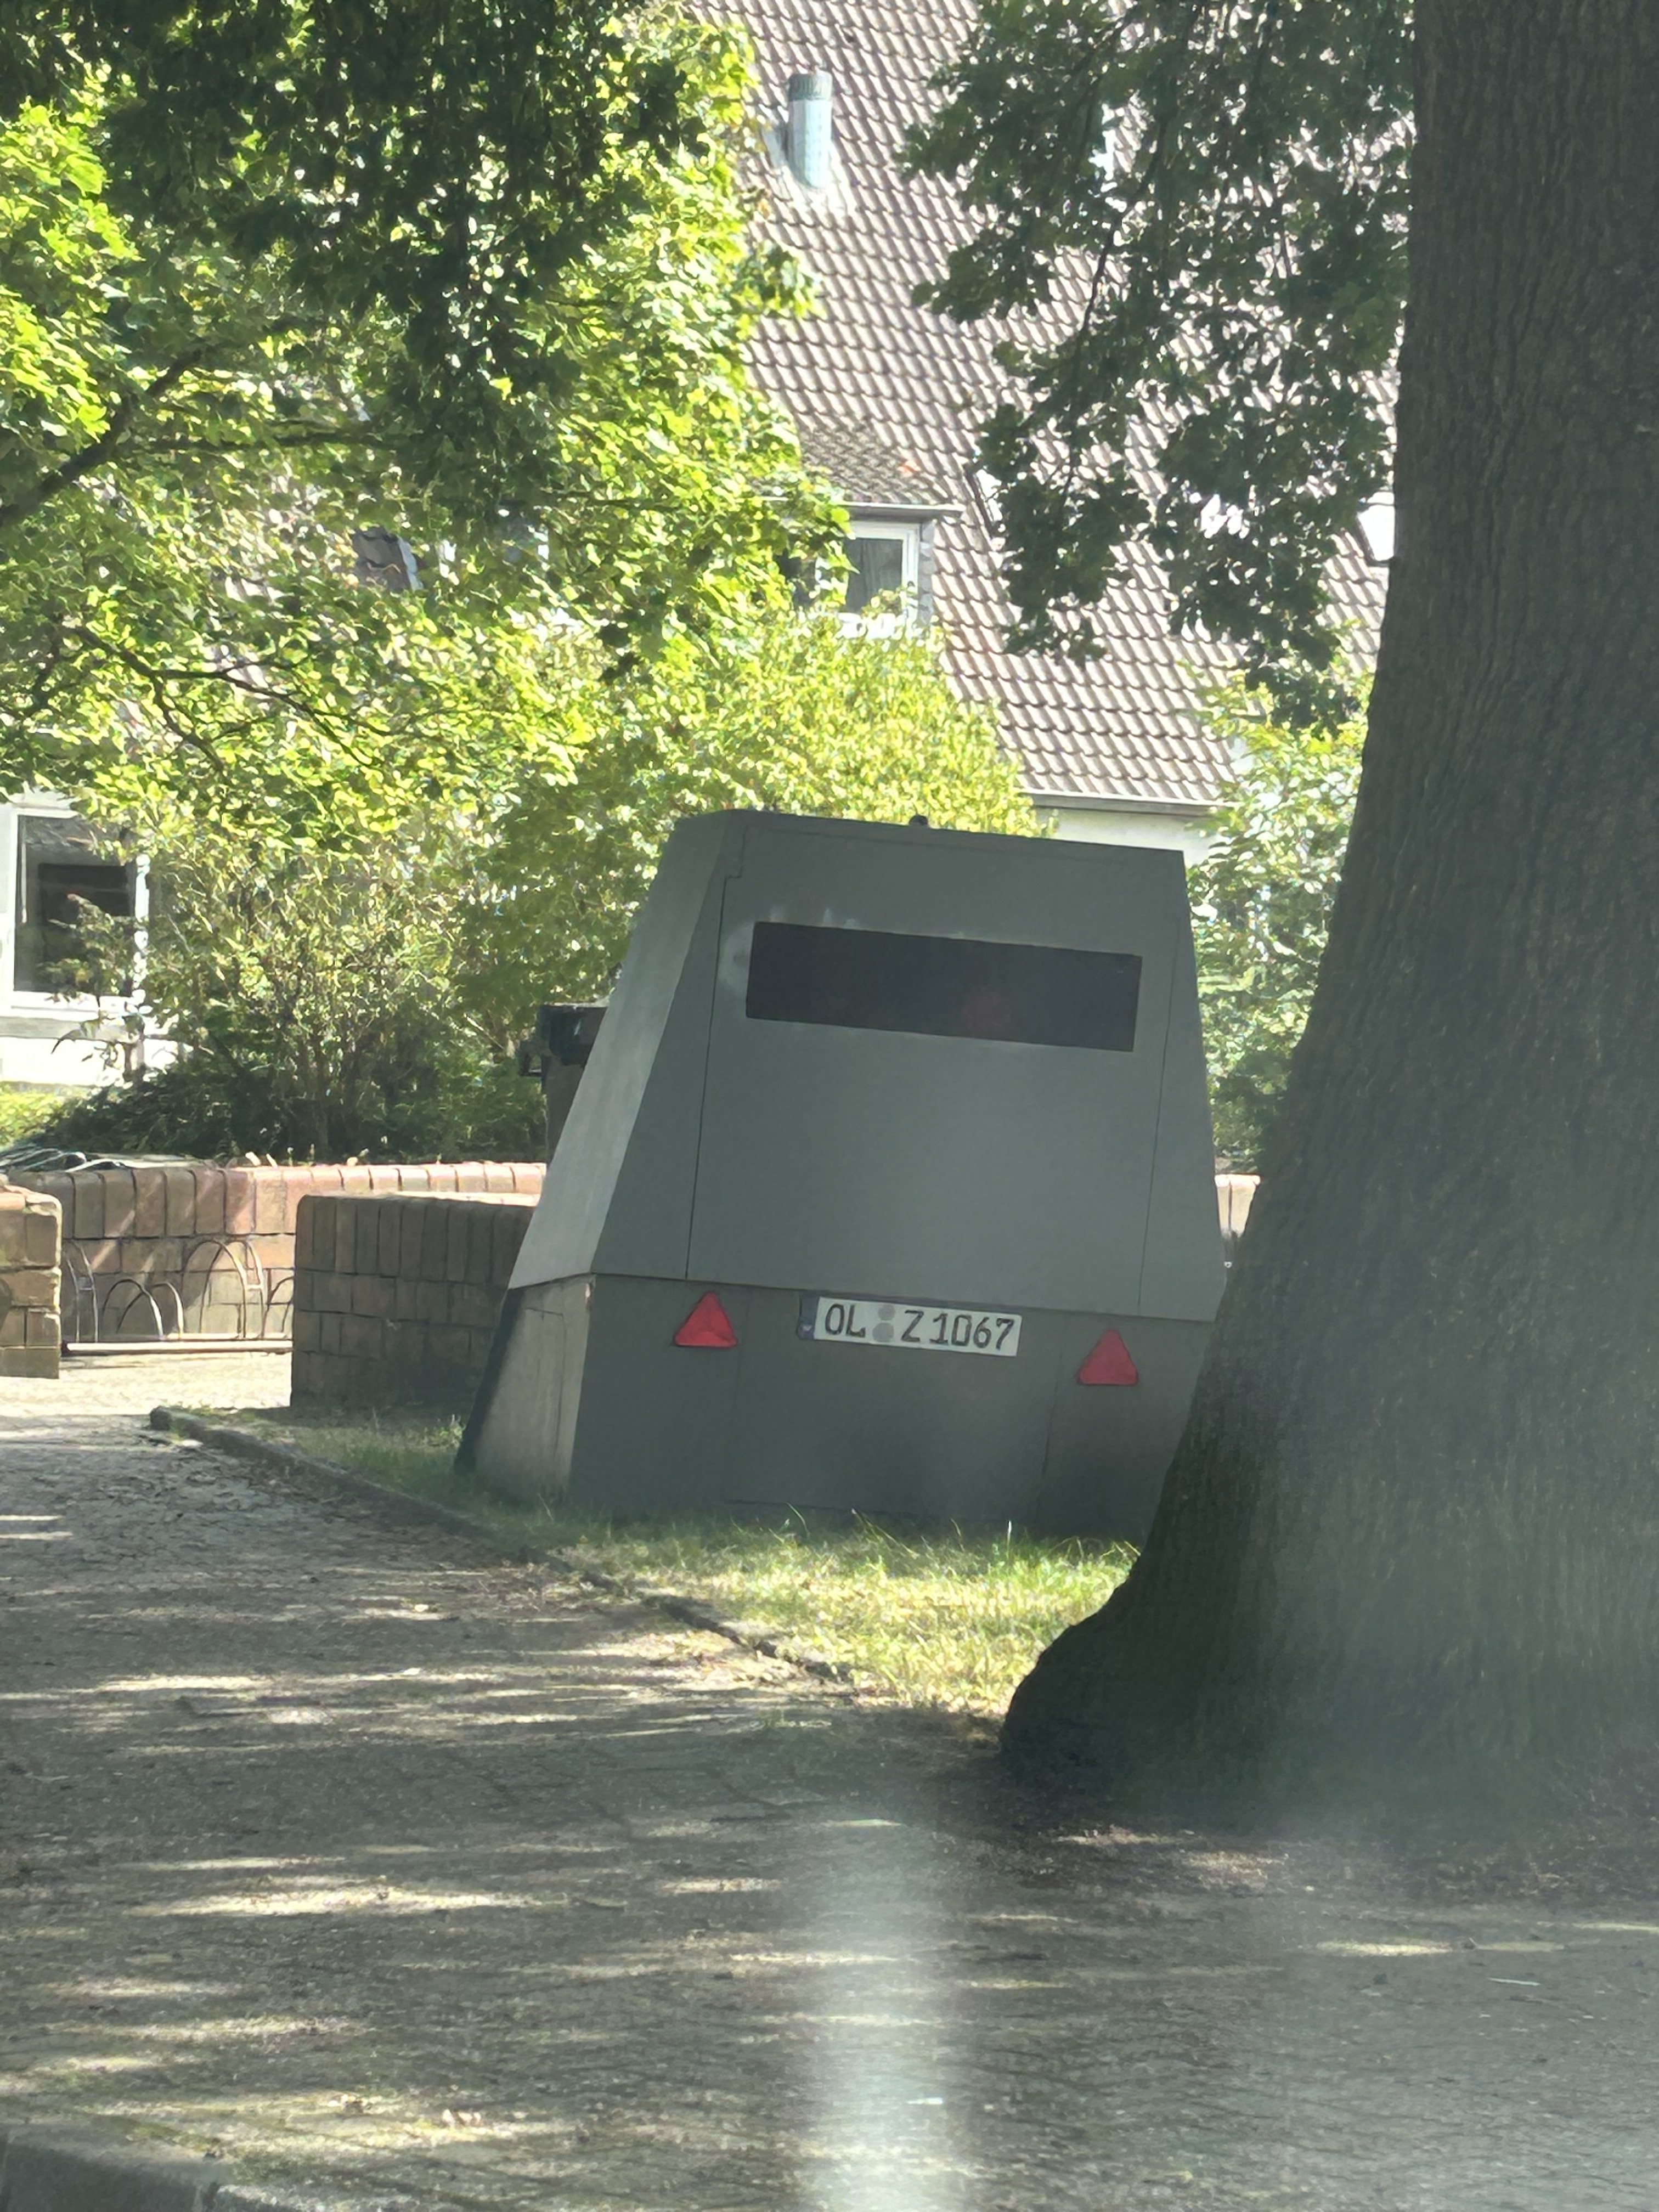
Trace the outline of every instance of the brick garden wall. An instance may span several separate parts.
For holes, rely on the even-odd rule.
[[[21,1187],[0,1184],[0,1376],[56,1376],[59,1371],[60,1331],[59,1308],[61,1212],[55,1200]]]
[[[76,1303],[62,1253],[102,1287],[125,1275],[143,1283],[170,1277],[199,1284],[191,1327],[233,1331],[240,1319],[232,1273],[209,1265],[217,1239],[257,1259],[270,1279],[293,1277],[295,1399],[390,1403],[403,1398],[464,1407],[480,1373],[514,1259],[544,1178],[542,1164],[518,1163],[392,1167],[150,1165],[21,1176],[0,1188],[0,1375],[56,1375],[60,1337],[73,1340]],[[1218,1176],[1218,1212],[1228,1250],[1244,1227],[1257,1183],[1254,1176]],[[125,1334],[154,1334],[148,1307],[127,1307]]]
[[[481,1374],[510,1275],[534,1207],[534,1193],[502,1193],[491,1196],[307,1194],[299,1205],[295,1284],[292,1395],[295,1403],[424,1403],[447,1410],[465,1411]]]
[[[242,1296],[236,1267],[213,1247],[220,1239],[232,1249],[244,1273],[284,1284],[295,1266],[295,1243],[301,1201],[311,1194],[389,1194],[407,1192],[516,1195],[533,1201],[542,1185],[542,1164],[471,1164],[410,1166],[221,1166],[202,1164],[76,1170],[17,1176],[17,1183],[55,1199],[61,1209],[67,1278],[63,1299],[65,1336],[93,1334],[87,1292],[76,1297],[75,1280],[90,1281],[110,1320],[100,1335],[155,1334],[152,1310],[129,1289],[109,1297],[118,1277],[145,1284],[170,1279],[181,1283],[191,1328],[216,1332],[238,1332]]]

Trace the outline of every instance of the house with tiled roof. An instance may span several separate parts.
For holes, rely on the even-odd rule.
[[[852,515],[850,605],[885,589],[908,589],[921,617],[939,622],[949,675],[963,696],[993,702],[1030,794],[1066,836],[1202,848],[1202,827],[1228,763],[1197,713],[1198,683],[1227,668],[1227,654],[1205,639],[1171,635],[1164,586],[1150,556],[1140,556],[1097,616],[1103,656],[1082,665],[1057,656],[1009,653],[1002,641],[1010,618],[1000,579],[994,514],[980,492],[972,464],[976,428],[1006,380],[994,358],[994,325],[958,325],[913,304],[915,288],[938,275],[969,221],[945,181],[906,177],[898,157],[906,131],[936,103],[928,82],[968,37],[974,0],[702,0],[708,11],[742,21],[755,41],[761,80],[767,228],[811,273],[818,312],[764,329],[753,356],[759,383],[793,415],[806,459],[831,483]],[[1350,615],[1369,627],[1380,617],[1384,572],[1358,542],[1338,564],[1337,587]]]
[[[1227,667],[1226,655],[1205,640],[1171,635],[1161,577],[1144,556],[1097,615],[1104,654],[1092,664],[1007,653],[994,520],[971,469],[976,427],[1002,387],[991,324],[962,327],[913,305],[914,289],[939,273],[969,221],[945,183],[904,176],[898,155],[906,131],[934,104],[929,81],[969,34],[975,0],[693,0],[708,13],[743,22],[757,46],[765,132],[759,170],[770,230],[812,273],[819,312],[763,329],[753,361],[760,382],[793,416],[807,459],[833,484],[852,514],[850,606],[893,589],[908,591],[921,618],[939,621],[950,676],[965,696],[991,702],[1031,797],[1066,836],[1202,848],[1204,823],[1228,763],[1197,713],[1197,682]],[[143,914],[146,890],[142,868],[109,862],[56,795],[31,793],[0,806],[0,1082],[81,1083],[99,1078],[106,1063],[94,1032],[119,1037],[121,1008],[56,997],[52,970],[82,898],[116,913]],[[1336,582],[1347,612],[1374,627],[1386,574],[1358,544],[1339,564]],[[412,557],[400,539],[357,548],[366,572],[394,581]]]

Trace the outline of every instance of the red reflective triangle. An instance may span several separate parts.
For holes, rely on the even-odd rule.
[[[697,1348],[735,1348],[738,1342],[736,1332],[718,1295],[712,1291],[703,1294],[672,1340],[678,1346]]]
[[[1078,1372],[1077,1382],[1088,1386],[1133,1386],[1139,1381],[1139,1371],[1120,1333],[1115,1329],[1105,1331]]]

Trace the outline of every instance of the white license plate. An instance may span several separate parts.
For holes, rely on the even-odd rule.
[[[1013,1358],[1018,1351],[1021,1316],[990,1310],[846,1297],[805,1295],[802,1299],[799,1334],[814,1341]]]

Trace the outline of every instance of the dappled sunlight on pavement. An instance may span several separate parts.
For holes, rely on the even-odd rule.
[[[202,1451],[30,1384],[0,1415],[0,2111],[45,2119],[97,2117],[375,2204],[712,2212],[1197,2212],[1236,2207],[1463,2212],[1652,2206],[1659,2081],[1659,1911],[1534,1901],[1426,1906],[1340,1860],[1056,1823],[1007,1789],[982,1742],[956,1726],[882,1710],[636,1607],[269,1480]]]
[[[62,1374],[57,1379],[0,1379],[0,1417],[9,1437],[34,1432],[43,1414],[52,1427],[64,1416],[82,1420],[96,1413],[147,1413],[158,1403],[208,1407],[283,1407],[289,1402],[290,1356],[285,1350],[244,1353],[230,1351],[80,1355],[66,1351]]]

